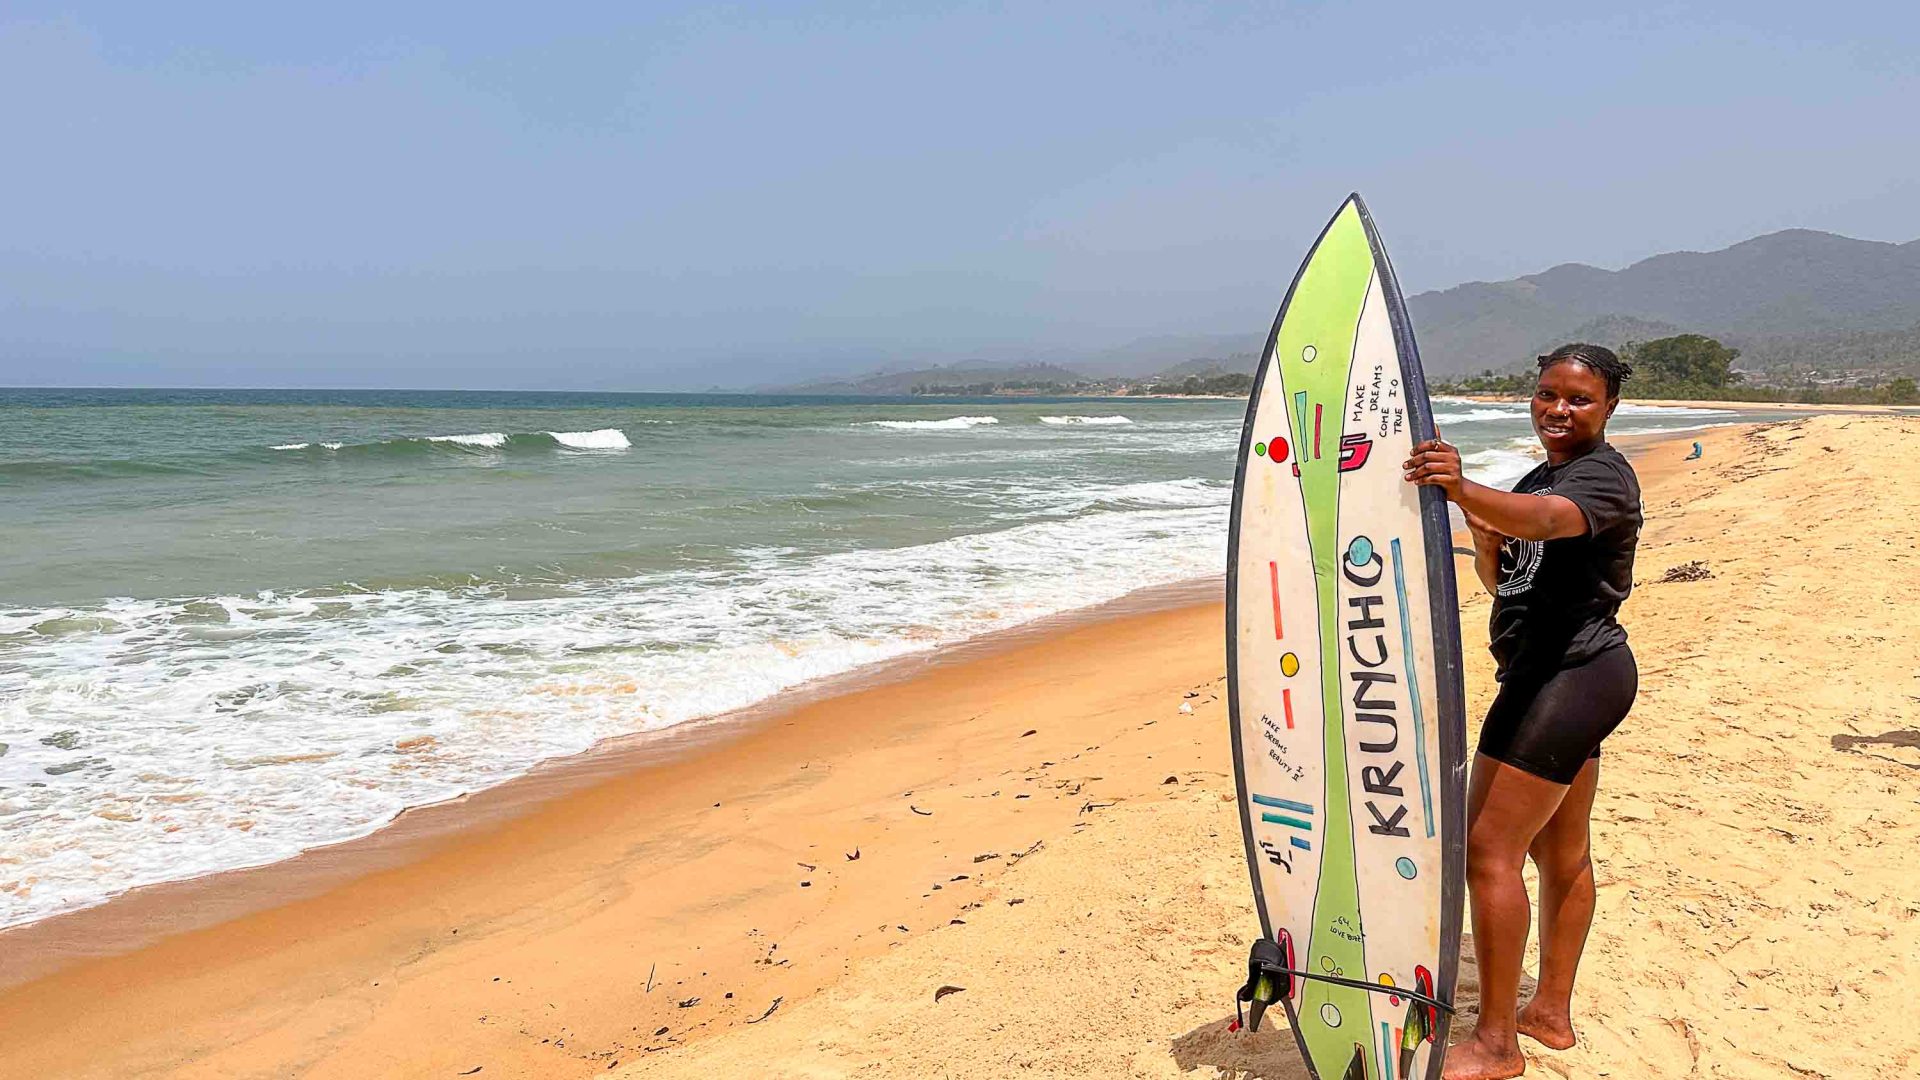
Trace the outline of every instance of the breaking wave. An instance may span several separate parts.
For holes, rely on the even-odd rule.
[[[961,430],[986,425],[994,425],[999,423],[998,418],[993,416],[958,416],[940,420],[882,420],[857,422],[851,426],[868,426],[894,430]]]

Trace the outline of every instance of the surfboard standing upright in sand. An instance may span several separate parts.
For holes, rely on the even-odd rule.
[[[1457,599],[1446,503],[1438,489],[1407,484],[1400,468],[1414,444],[1435,435],[1424,378],[1399,289],[1365,205],[1353,194],[1327,225],[1294,279],[1256,372],[1236,476],[1229,547],[1227,606],[1229,701],[1243,834],[1264,936],[1255,948],[1242,1001],[1252,1004],[1254,1029],[1267,1004],[1283,1003],[1309,1068],[1319,1080],[1438,1080],[1443,1057],[1460,944],[1465,845],[1465,739]]]

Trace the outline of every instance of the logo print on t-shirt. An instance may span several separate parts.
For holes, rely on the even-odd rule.
[[[1499,555],[1499,582],[1496,594],[1501,597],[1516,596],[1530,589],[1540,569],[1544,555],[1544,541],[1526,540],[1509,537],[1502,543]],[[1551,487],[1546,487],[1532,493],[1543,496],[1551,494]]]

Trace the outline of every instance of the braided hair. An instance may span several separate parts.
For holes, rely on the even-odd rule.
[[[1568,361],[1580,363],[1601,376],[1605,381],[1609,398],[1619,398],[1622,383],[1632,377],[1633,367],[1611,350],[1599,345],[1584,343],[1573,343],[1564,345],[1537,358],[1537,366],[1543,372],[1557,363]]]

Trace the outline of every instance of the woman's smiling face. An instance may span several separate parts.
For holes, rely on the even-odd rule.
[[[1555,363],[1540,372],[1531,405],[1533,428],[1552,460],[1563,460],[1577,456],[1600,442],[1604,436],[1605,426],[1617,403],[1617,398],[1609,399],[1605,377],[1585,364],[1569,359]]]

